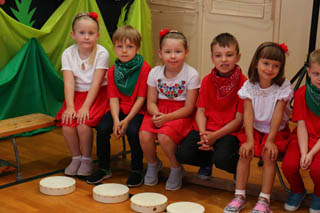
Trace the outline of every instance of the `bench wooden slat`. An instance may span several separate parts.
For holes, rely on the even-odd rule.
[[[55,125],[55,118],[51,116],[40,113],[36,113],[34,114],[33,114],[22,116],[17,117],[3,120],[0,121],[0,137],[3,137],[12,136],[12,135],[26,132]]]

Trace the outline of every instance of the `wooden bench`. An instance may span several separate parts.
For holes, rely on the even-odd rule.
[[[42,128],[50,127],[55,125],[55,118],[51,116],[39,113],[34,113],[36,114],[31,114],[17,117],[3,120],[0,121],[0,138],[7,137],[11,138],[12,143],[14,148],[16,158],[17,174],[17,181],[21,180],[22,179],[22,175],[19,155],[16,142],[15,139],[15,135],[35,130]]]

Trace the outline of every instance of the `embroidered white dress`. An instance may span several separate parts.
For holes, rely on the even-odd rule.
[[[184,106],[188,90],[198,89],[200,86],[200,77],[197,71],[192,67],[185,63],[182,68],[180,72],[173,78],[166,78],[164,74],[165,66],[158,66],[152,69],[149,74],[147,82],[148,85],[157,88],[158,94],[158,98],[157,103],[159,112],[167,114],[177,110]],[[150,114],[146,114],[140,129],[141,130],[159,134],[164,134],[170,137],[176,144],[180,143],[182,139],[186,137],[192,127],[192,116],[187,117],[169,121],[165,123],[159,128],[155,127],[152,121],[152,117]]]

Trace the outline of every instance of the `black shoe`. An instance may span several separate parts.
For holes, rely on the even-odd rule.
[[[87,183],[92,184],[96,184],[102,182],[104,180],[112,177],[112,174],[110,168],[109,170],[105,170],[99,169],[87,178]]]
[[[203,166],[199,168],[197,176],[201,179],[204,180],[209,180],[211,178],[212,174],[212,165],[208,166]]]
[[[143,176],[142,171],[137,170],[133,170],[130,174],[126,183],[128,187],[136,187],[142,185],[143,181]]]

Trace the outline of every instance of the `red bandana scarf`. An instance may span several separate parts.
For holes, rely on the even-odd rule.
[[[241,75],[241,69],[237,64],[229,77],[220,77],[216,68],[212,69],[211,75],[213,83],[213,84],[217,89],[217,100],[222,99],[224,99],[230,96],[231,95],[237,94],[237,90],[238,88],[239,82]]]

